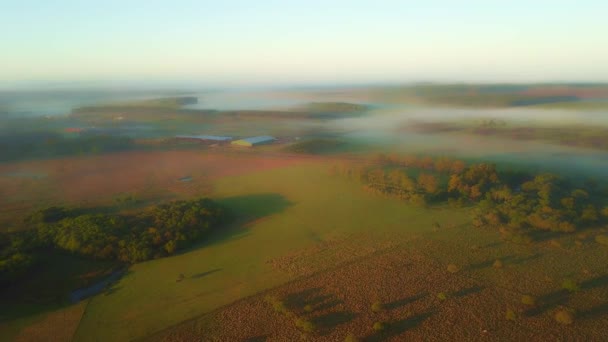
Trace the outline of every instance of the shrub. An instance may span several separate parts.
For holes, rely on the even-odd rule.
[[[595,241],[600,244],[608,246],[608,235],[598,235],[595,237]]]
[[[286,307],[284,302],[280,300],[273,296],[266,296],[265,298],[266,302],[270,303],[272,306],[275,312],[282,313],[286,313],[288,312],[287,307]]]
[[[384,307],[382,303],[378,301],[377,301],[373,303],[371,307],[372,312],[380,312],[384,310]]]
[[[307,312],[311,312],[313,311],[313,307],[311,305],[308,305],[304,306],[304,311]]]
[[[297,318],[295,322],[296,327],[297,327],[304,331],[305,332],[311,332],[315,331],[315,324],[310,321],[303,318]]]
[[[536,298],[530,295],[523,295],[521,299],[521,303],[526,305],[533,306],[536,304]]]
[[[517,315],[513,310],[509,309],[507,309],[505,316],[506,319],[510,321],[516,321],[517,319]]]
[[[570,292],[576,292],[580,290],[580,289],[579,285],[573,280],[571,279],[567,279],[562,282],[562,288],[569,291]]]
[[[379,321],[374,323],[372,328],[373,328],[374,331],[381,331],[385,330],[386,327],[384,323]]]
[[[504,267],[503,262],[499,259],[497,259],[493,264],[493,268],[499,269]]]
[[[441,292],[437,294],[437,298],[442,301],[448,300],[447,299],[448,297],[447,296],[444,292]]]
[[[350,333],[345,337],[344,342],[359,342],[360,340],[354,334]]]
[[[447,271],[451,273],[456,273],[460,271],[459,267],[453,264],[449,264],[447,267]]]
[[[572,311],[568,309],[564,308],[562,308],[557,310],[554,316],[554,319],[559,323],[567,325],[572,324],[574,321],[574,315]]]

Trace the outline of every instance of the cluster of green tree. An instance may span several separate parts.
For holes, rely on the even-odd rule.
[[[14,234],[0,234],[0,285],[10,282],[10,281],[19,277],[27,272],[34,264],[36,260],[33,250],[38,247],[38,244],[32,240],[32,234]]]
[[[608,208],[603,195],[595,185],[588,184],[577,187],[572,183],[555,175],[549,174],[532,175],[520,172],[499,172],[494,164],[483,163],[468,165],[461,161],[445,158],[415,157],[389,157],[381,155],[372,164],[361,166],[338,165],[332,169],[333,173],[341,174],[361,181],[366,189],[373,192],[393,196],[420,205],[445,202],[459,206],[470,204],[478,204],[473,211],[473,225],[480,227],[492,227],[497,229],[508,239],[528,241],[535,231],[573,232],[578,229],[598,224],[608,216]]]
[[[333,167],[331,172],[335,174],[341,174],[360,181],[364,184],[364,188],[369,192],[389,195],[419,205],[424,205],[441,201],[447,199],[447,177],[452,174],[460,174],[465,171],[466,165],[463,161],[446,158],[434,159],[430,157],[406,156],[388,156],[380,154],[369,165],[355,166],[346,164]]]
[[[53,207],[34,212],[26,221],[34,229],[24,232],[0,235],[0,270],[4,281],[14,279],[33,264],[35,252],[42,248],[53,248],[88,257],[99,259],[115,260],[127,263],[135,263],[155,258],[169,256],[208,235],[213,229],[226,222],[228,216],[225,210],[212,200],[206,198],[190,201],[176,201],[160,205],[134,215],[91,214],[80,210],[67,209],[62,207]]]
[[[0,161],[5,161],[32,158],[47,158],[60,156],[84,154],[95,154],[126,150],[131,149],[135,146],[134,142],[131,138],[123,136],[103,135],[85,135],[72,138],[68,138],[56,133],[50,132],[30,132],[32,133],[7,134],[0,137]]]
[[[547,231],[569,233],[574,232],[578,229],[589,227],[602,223],[608,216],[608,206],[604,206],[605,199],[595,186],[589,185],[578,187],[552,174],[538,174],[530,180],[512,185],[504,182],[499,182],[492,187],[488,189],[477,207],[473,212],[473,225],[480,227],[493,227],[499,229],[503,237],[518,242],[529,242],[536,231]]]

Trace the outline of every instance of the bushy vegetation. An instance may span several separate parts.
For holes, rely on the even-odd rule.
[[[459,272],[460,268],[456,265],[452,264],[449,264],[447,267],[447,271],[451,273],[455,273]]]
[[[103,214],[90,214],[80,210],[72,210],[60,207],[52,207],[35,212],[27,220],[33,229],[25,232],[0,235],[0,263],[1,279],[6,282],[15,279],[34,264],[36,250],[52,248],[87,257],[133,263],[171,255],[201,239],[227,220],[227,215],[224,209],[210,199],[199,199],[188,201],[176,201],[154,207],[141,213],[130,216]]]
[[[505,316],[505,319],[511,321],[516,321],[517,319],[517,314],[511,309],[507,309]]]
[[[306,319],[302,318],[297,318],[295,321],[295,325],[300,329],[305,332],[314,332],[316,329],[315,324],[310,321]]]
[[[13,233],[9,234],[0,234],[0,285],[5,284],[19,277],[24,274],[35,264],[36,260],[35,254],[32,251],[38,246],[32,239],[32,234],[18,233]]]
[[[579,186],[555,175],[546,173],[536,175],[519,172],[499,172],[494,164],[483,163],[468,165],[461,161],[444,158],[436,158],[412,156],[400,157],[379,155],[373,162],[363,166],[353,166],[345,165],[332,167],[331,172],[355,179],[363,183],[365,189],[371,192],[396,197],[414,204],[423,205],[447,203],[458,206],[462,206],[476,204],[472,217],[473,226],[497,229],[506,240],[518,243],[530,243],[537,232],[571,233],[578,230],[600,224],[606,220],[606,200],[596,184],[589,183]]]
[[[359,342],[360,340],[354,334],[350,333],[345,337],[344,342]]]
[[[559,308],[555,313],[554,318],[557,322],[561,324],[568,325],[572,324],[574,321],[574,313],[572,310],[565,308]]]
[[[386,329],[386,324],[383,322],[377,321],[379,322],[375,322],[372,327],[374,331],[382,331]]]
[[[289,312],[284,302],[272,296],[266,296],[265,299],[268,303],[272,305],[274,311],[278,313],[281,313],[285,314]]]
[[[377,301],[373,303],[371,307],[372,312],[378,313],[384,310],[384,306],[381,301]]]
[[[572,293],[574,292],[578,292],[580,289],[580,288],[579,284],[575,281],[571,279],[565,279],[562,283],[562,288]]]
[[[595,237],[595,241],[600,244],[608,246],[608,235],[598,235]]]

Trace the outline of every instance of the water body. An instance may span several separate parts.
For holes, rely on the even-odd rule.
[[[104,279],[88,287],[76,290],[72,292],[69,296],[70,302],[75,303],[100,293],[109,285],[114,282],[120,279],[125,272],[125,270],[120,270],[114,272]]]

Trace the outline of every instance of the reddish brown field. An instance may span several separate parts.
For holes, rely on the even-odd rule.
[[[472,232],[454,228],[434,237],[416,237],[406,240],[396,236],[377,241],[360,236],[333,242],[272,261],[272,265],[288,272],[300,272],[302,276],[290,283],[245,299],[169,329],[153,338],[164,341],[295,341],[303,339],[313,341],[342,341],[350,334],[364,341],[497,341],[530,340],[603,341],[608,320],[608,306],[605,300],[608,289],[608,276],[603,268],[566,245],[566,241],[534,245],[535,253],[530,253],[530,247],[516,247],[489,239],[487,245],[484,240],[493,235],[480,232],[483,246],[471,245],[468,237]],[[567,325],[557,322],[553,316],[562,308],[575,309],[575,322]],[[576,279],[581,286],[580,292],[570,294],[559,285],[564,274]],[[583,246],[593,258],[606,258],[607,249],[591,244]],[[294,324],[298,317],[314,324],[314,332],[306,332]],[[525,305],[521,300],[523,294],[533,294],[537,299],[536,305]],[[288,314],[274,308],[268,297],[283,301]],[[459,269],[456,273],[449,273],[446,260],[456,263]],[[383,310],[375,313],[371,307],[376,301],[383,304]],[[499,270],[491,265],[497,257],[505,262]],[[373,324],[383,321],[384,331],[374,331]],[[506,318],[507,310],[512,310],[516,317],[512,321]],[[368,249],[363,251],[363,240],[368,240]],[[443,292],[448,299],[437,298]],[[323,265],[317,265],[322,260],[329,260]]]
[[[212,193],[211,180],[218,177],[241,174],[289,166],[316,159],[307,157],[276,155],[262,155],[252,151],[233,152],[217,151],[167,151],[143,152],[139,151],[103,155],[20,162],[5,164],[0,164],[0,226],[18,228],[24,216],[37,208],[54,205],[102,206],[114,205],[113,198],[122,193],[129,193],[144,202],[168,199],[174,199],[208,195]],[[191,181],[183,182],[178,179],[184,177],[192,177]]]

